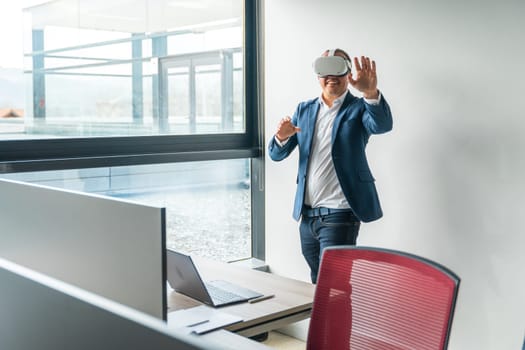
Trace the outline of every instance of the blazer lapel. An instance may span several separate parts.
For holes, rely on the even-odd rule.
[[[349,92],[348,92],[334,121],[332,132],[332,144],[335,140],[335,138],[337,134],[338,129],[342,120],[342,116],[346,111],[348,106],[356,100],[356,97],[354,96]]]
[[[308,133],[306,138],[305,139],[305,149],[308,150],[308,154],[310,153],[313,136],[315,132],[315,129],[317,117],[319,110],[320,106],[317,98],[310,106],[308,110],[307,123],[308,121],[307,129]]]

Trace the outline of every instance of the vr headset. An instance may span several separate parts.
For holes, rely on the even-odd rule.
[[[328,51],[328,56],[323,56],[319,57],[314,61],[313,66],[314,72],[321,78],[329,76],[343,76],[347,74],[351,71],[351,62],[343,57],[334,55],[336,50],[332,49]]]

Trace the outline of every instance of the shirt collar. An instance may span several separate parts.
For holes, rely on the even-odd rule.
[[[332,107],[337,106],[343,103],[344,99],[345,99],[349,92],[349,90],[346,90],[341,96],[334,100]],[[318,99],[319,102],[321,106],[325,108],[329,108],[324,101],[321,94]]]

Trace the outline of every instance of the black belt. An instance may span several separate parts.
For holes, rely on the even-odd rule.
[[[349,208],[341,209],[335,209],[322,207],[312,208],[308,207],[304,207],[302,211],[302,215],[308,217],[315,217],[327,215],[336,213],[349,212],[351,213],[353,211]]]

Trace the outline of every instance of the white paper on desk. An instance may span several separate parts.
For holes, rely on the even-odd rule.
[[[168,326],[171,328],[181,328],[190,333],[202,334],[214,330],[222,328],[235,323],[243,321],[243,318],[239,316],[223,312],[211,307],[204,305],[176,311],[168,313]]]

